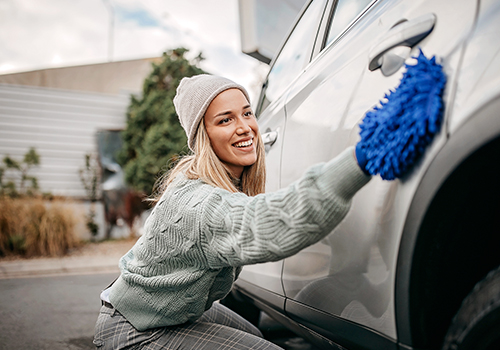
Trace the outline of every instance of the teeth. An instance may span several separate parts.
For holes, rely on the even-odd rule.
[[[253,140],[249,140],[247,141],[234,144],[235,147],[245,147],[249,146],[253,144]]]

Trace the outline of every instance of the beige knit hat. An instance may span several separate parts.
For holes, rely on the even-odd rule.
[[[217,76],[205,74],[183,78],[177,88],[176,95],[173,100],[174,105],[181,124],[185,131],[188,138],[188,146],[194,152],[195,139],[199,124],[210,104],[217,95],[226,90],[233,88],[239,89],[244,94],[248,101],[250,101],[249,96],[244,87],[228,79]]]

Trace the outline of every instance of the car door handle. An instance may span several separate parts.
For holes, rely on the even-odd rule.
[[[264,145],[266,154],[270,149],[272,145],[276,142],[278,135],[278,131],[272,131],[269,129],[267,129],[265,133],[261,135]]]
[[[262,138],[264,145],[269,146],[273,145],[277,139],[278,133],[277,131],[271,131],[264,133],[262,136]]]
[[[388,51],[398,46],[406,46],[411,48],[426,37],[433,30],[436,20],[436,16],[431,13],[416,18],[412,20],[403,22],[395,26],[389,30],[385,39],[370,50],[369,59],[369,70],[374,71],[382,66],[382,58]]]

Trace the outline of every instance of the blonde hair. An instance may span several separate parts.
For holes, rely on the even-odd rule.
[[[197,132],[195,137],[194,154],[186,156],[180,159],[175,166],[156,181],[151,201],[155,203],[159,200],[167,188],[180,173],[184,173],[188,179],[200,179],[206,183],[226,190],[233,193],[242,192],[249,196],[254,196],[265,191],[266,170],[265,169],[265,150],[260,132],[257,132],[257,161],[252,165],[245,167],[241,176],[241,181],[238,187],[235,184],[235,180],[228,169],[217,156],[214,151],[204,124],[204,119],[202,119],[199,124]]]

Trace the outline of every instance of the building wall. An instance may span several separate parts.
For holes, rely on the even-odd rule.
[[[141,91],[144,79],[151,72],[151,64],[161,62],[161,57],[151,58],[86,65],[36,70],[32,71],[0,75],[0,83],[8,84],[32,86],[44,87],[109,94],[119,94],[125,92],[137,93]]]
[[[41,157],[41,165],[29,173],[38,178],[41,190],[53,194],[78,198],[87,196],[79,178],[79,170],[85,166],[85,154],[96,152],[96,134],[98,130],[121,129],[125,128],[126,112],[129,101],[129,94],[107,94],[18,85],[0,84],[0,157],[7,155],[20,161],[30,147],[34,147]]]
[[[7,155],[20,161],[30,147],[34,147],[40,156],[41,165],[34,168],[28,174],[37,177],[41,191],[75,199],[67,203],[73,208],[78,221],[74,232],[81,238],[90,240],[91,236],[85,225],[85,218],[92,204],[86,198],[87,194],[80,180],[79,170],[85,168],[85,155],[92,153],[97,154],[97,136],[99,131],[120,130],[124,129],[126,124],[126,111],[129,104],[131,94],[140,95],[144,80],[151,71],[152,63],[160,63],[163,57],[79,66],[47,69],[18,73],[0,75],[0,166],[4,166],[1,161]],[[102,239],[109,236],[115,238],[127,236],[132,232],[123,222],[111,223],[105,220],[106,215],[103,202],[94,203],[96,214],[95,220],[100,228],[95,239]],[[4,177],[5,181],[11,180],[16,173],[11,171],[6,173]],[[138,224],[144,221],[144,215]],[[139,232],[139,226],[134,229]]]

